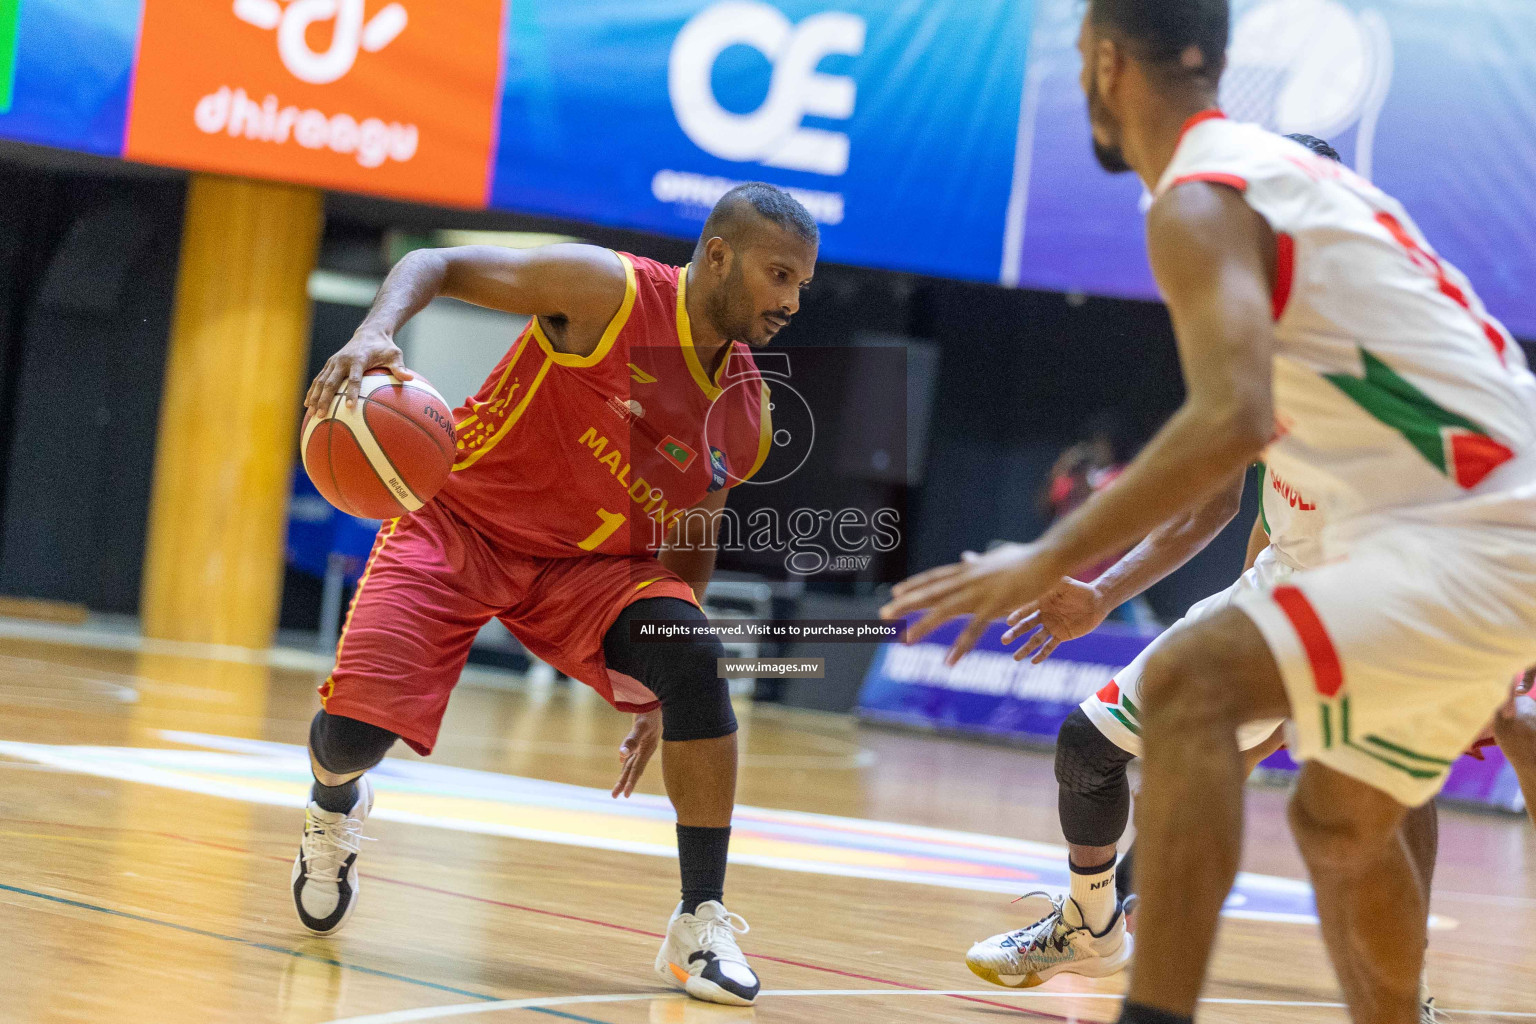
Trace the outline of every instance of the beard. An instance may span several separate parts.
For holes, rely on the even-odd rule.
[[[1098,97],[1096,77],[1088,83],[1088,111],[1090,126],[1090,137],[1095,158],[1102,168],[1110,174],[1123,174],[1133,170],[1126,160],[1120,146],[1101,143],[1093,133],[1094,123],[1110,120],[1103,113],[1101,102]]]
[[[1111,174],[1123,174],[1133,170],[1125,159],[1123,153],[1119,147],[1106,145],[1093,140],[1093,150],[1096,160],[1104,170]]]

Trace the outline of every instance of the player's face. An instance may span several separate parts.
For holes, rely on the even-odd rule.
[[[725,336],[757,348],[768,345],[799,311],[801,290],[811,282],[817,254],[816,247],[776,225],[768,225],[741,251],[733,254],[732,266],[719,292],[718,315],[715,327]]]
[[[1122,131],[1119,121],[1109,110],[1101,92],[1099,74],[1099,38],[1093,29],[1090,16],[1085,13],[1078,44],[1082,60],[1080,82],[1087,99],[1094,154],[1101,166],[1112,174],[1129,172],[1131,168],[1124,158],[1120,142]]]

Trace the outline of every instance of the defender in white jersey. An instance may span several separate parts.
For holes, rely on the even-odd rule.
[[[993,618],[1039,598],[1062,577],[1200,504],[1246,463],[1261,459],[1320,506],[1323,561],[1270,590],[1240,594],[1230,607],[1177,633],[1146,666],[1138,876],[1142,899],[1131,988],[1120,1021],[1155,1024],[1192,1021],[1221,908],[1238,866],[1243,771],[1234,730],[1257,719],[1288,717],[1291,750],[1304,763],[1291,804],[1292,827],[1312,878],[1323,934],[1354,1019],[1409,1024],[1417,1018],[1426,900],[1396,830],[1408,809],[1432,798],[1458,755],[1504,700],[1511,677],[1536,659],[1536,383],[1511,337],[1487,313],[1464,277],[1436,254],[1400,205],[1362,179],[1254,126],[1231,124],[1214,107],[1229,31],[1228,0],[1089,0],[1080,44],[1094,147],[1107,169],[1135,171],[1155,197],[1147,217],[1149,259],[1171,315],[1185,371],[1186,401],[1119,479],[1039,538],[924,573],[897,587],[886,615],[927,611],[907,632],[914,640],[954,615],[972,614],[951,655],[962,657]]]

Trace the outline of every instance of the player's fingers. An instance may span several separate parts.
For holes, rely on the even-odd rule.
[[[406,381],[415,379],[417,375],[405,365],[402,351],[396,347],[385,363],[385,367],[399,380]]]
[[[893,587],[893,595],[900,597],[909,592],[929,585],[937,581],[945,579],[964,571],[967,566],[962,563],[957,563],[934,568],[915,575]]]
[[[360,360],[355,360],[348,368],[346,386],[347,402],[349,409],[356,406],[360,393],[361,381],[364,375],[364,366]]]
[[[894,599],[885,606],[893,613],[888,615],[883,608],[882,613],[886,618],[897,617],[927,608],[933,608],[942,603],[957,604],[956,614],[970,609],[966,603],[966,591],[969,584],[968,577],[958,574],[933,579],[922,586],[913,588],[900,595],[893,595]]]
[[[913,644],[921,640],[940,626],[961,614],[961,611],[947,604],[943,604],[928,610],[915,622],[908,626],[906,633],[906,644]]]
[[[311,387],[311,407],[319,414],[324,414],[335,391],[335,375],[334,360],[329,360]]]
[[[1015,660],[1022,660],[1033,655],[1052,639],[1052,635],[1047,628],[1042,627],[1021,646],[1015,656]]]
[[[1037,655],[1032,660],[1032,664],[1039,664],[1049,658],[1059,645],[1061,641],[1057,638],[1053,636],[1041,649]]]
[[[1019,620],[1015,621],[1010,617],[1013,624],[1002,636],[1002,642],[1008,644],[1019,638],[1024,636],[1036,628],[1041,624],[1041,614],[1036,610]]]
[[[989,617],[975,615],[955,640],[946,658],[946,664],[953,666],[974,648],[976,643],[989,625]]]
[[[1027,643],[1020,646],[1013,654],[1013,660],[1020,662],[1028,658],[1035,648],[1035,638],[1042,634],[1036,633]]]

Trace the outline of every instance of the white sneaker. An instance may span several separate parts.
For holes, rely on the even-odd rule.
[[[1035,987],[1058,973],[1066,972],[1091,977],[1104,977],[1122,970],[1131,960],[1133,941],[1125,929],[1123,908],[1118,908],[1111,923],[1103,933],[1096,935],[1086,927],[1076,902],[1065,896],[1053,899],[1051,912],[1026,928],[992,937],[975,944],[967,954],[966,963],[973,973],[991,983],[1011,987]]]
[[[737,943],[735,934],[746,934],[750,928],[740,916],[729,912],[719,901],[707,901],[699,905],[693,914],[682,914],[680,903],[671,917],[665,938],[655,962],[655,970],[667,981],[697,999],[709,1002],[740,1006],[753,1005],[761,985]]]
[[[359,884],[356,862],[363,838],[361,830],[372,808],[374,793],[366,775],[358,779],[358,793],[353,807],[345,813],[327,811],[311,800],[307,807],[305,827],[300,849],[293,866],[291,878],[294,901],[301,923],[313,934],[328,935],[340,929],[356,907]]]

